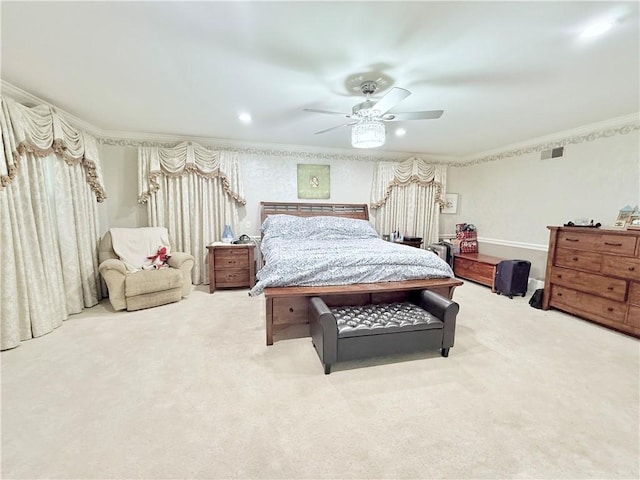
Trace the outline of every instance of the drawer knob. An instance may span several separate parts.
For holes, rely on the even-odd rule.
[[[607,290],[611,291],[615,288],[613,286],[609,286],[608,288],[607,286]]]
[[[558,298],[559,297],[562,297],[564,295],[561,293],[557,293]]]
[[[579,242],[579,239],[566,238],[566,241],[571,242]]]
[[[618,247],[622,246],[622,243],[615,243],[605,242],[605,245],[609,246],[613,246]]]
[[[561,279],[563,277],[561,276],[563,275],[559,274],[558,273],[557,278]]]
[[[578,261],[579,260],[578,257],[572,257],[573,262],[574,261]]]
[[[608,307],[607,310],[609,312],[613,312],[614,309],[612,307]]]
[[[628,270],[631,271],[635,271],[635,267],[628,267]]]

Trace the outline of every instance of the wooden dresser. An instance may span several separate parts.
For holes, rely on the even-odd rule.
[[[454,274],[458,277],[464,278],[491,287],[492,292],[495,292],[495,278],[497,265],[504,259],[487,255],[476,253],[462,253],[454,255]]]
[[[549,227],[550,236],[543,301],[543,309],[555,308],[634,336],[640,337],[640,231],[610,230],[591,228],[567,227]]]
[[[218,288],[252,288],[255,284],[255,276],[254,243],[246,244],[237,244],[217,243],[212,245],[207,246],[208,252],[209,276],[210,283],[208,288],[211,294]]]

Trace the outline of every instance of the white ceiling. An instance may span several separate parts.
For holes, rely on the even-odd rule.
[[[1,2],[2,79],[104,130],[208,137],[262,143],[290,144],[327,148],[350,148],[348,127],[314,136],[314,132],[345,122],[341,117],[304,112],[305,107],[347,112],[364,98],[346,88],[354,77],[368,78],[391,77],[392,84],[413,92],[393,111],[445,110],[441,119],[391,123],[408,131],[404,139],[388,135],[387,144],[379,150],[461,157],[640,111],[640,39],[638,2],[265,2]],[[578,37],[583,28],[602,17],[616,22],[612,30],[601,37],[585,40]],[[250,126],[240,124],[236,117],[240,111],[250,111],[254,120]]]

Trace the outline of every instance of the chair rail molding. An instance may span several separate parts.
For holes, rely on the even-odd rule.
[[[548,245],[544,244],[537,244],[521,242],[507,240],[487,238],[485,237],[478,237],[477,240],[480,243],[485,243],[503,246],[505,246],[531,250],[547,252],[548,250]]]
[[[496,239],[484,237],[478,237],[477,240],[479,242],[503,246],[505,246],[531,250],[547,252],[548,250],[548,244],[537,244],[522,242],[513,241],[500,239]],[[445,233],[439,235],[439,239],[444,240],[452,240],[456,238],[456,233]]]

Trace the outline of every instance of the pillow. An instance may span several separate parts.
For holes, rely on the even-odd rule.
[[[328,216],[304,217],[298,217],[282,214],[268,216],[261,228],[265,238],[283,237],[299,239],[320,239],[324,240],[339,239],[370,238],[377,238],[378,234],[371,223],[365,220]]]
[[[274,215],[269,215],[264,221],[261,227],[261,230],[265,236],[284,237],[296,236],[298,231],[303,228],[304,220],[303,218],[284,214],[276,214]]]
[[[305,232],[305,236],[320,239],[334,239],[377,238],[378,234],[372,224],[366,220],[348,218],[342,217],[322,216],[320,217],[310,217],[306,219]]]

